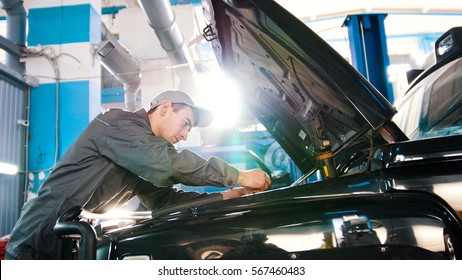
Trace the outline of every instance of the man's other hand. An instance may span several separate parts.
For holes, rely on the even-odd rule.
[[[251,170],[240,170],[239,173],[239,177],[237,181],[237,185],[241,186],[255,192],[267,190],[268,188],[271,184],[271,180],[266,172],[265,172],[261,169],[253,169]]]

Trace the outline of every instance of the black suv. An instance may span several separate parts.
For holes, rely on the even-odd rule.
[[[202,201],[150,213],[145,217],[130,216],[115,224],[101,218],[82,214],[79,207],[61,218],[54,229],[58,238],[57,255],[63,258],[112,259],[451,259],[462,258],[462,223],[456,211],[461,211],[462,166],[461,103],[461,28],[452,29],[436,43],[438,58],[437,64],[420,75],[396,110],[377,90],[331,47],[300,21],[272,0],[242,0],[236,1],[202,0],[207,26],[203,34],[211,43],[222,69],[240,85],[240,92],[249,108],[304,175],[289,185],[257,194],[220,202]]]

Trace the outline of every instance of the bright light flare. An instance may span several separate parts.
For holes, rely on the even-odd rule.
[[[211,125],[211,127],[224,128],[229,128],[234,126],[239,118],[241,108],[241,104],[238,91],[237,86],[221,72],[216,72],[197,77],[197,87],[201,102],[199,102],[202,106],[212,111],[214,115],[214,120]]]

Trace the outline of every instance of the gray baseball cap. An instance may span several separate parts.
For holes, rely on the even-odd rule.
[[[200,127],[205,127],[211,124],[213,120],[213,113],[210,111],[201,107],[195,105],[191,97],[184,92],[179,90],[168,90],[170,91],[165,91],[160,94],[153,99],[150,104],[150,110],[160,105],[165,101],[169,101],[172,103],[180,103],[185,104],[191,107],[196,113],[198,120],[196,120],[195,126]]]

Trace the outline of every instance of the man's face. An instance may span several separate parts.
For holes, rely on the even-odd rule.
[[[187,140],[188,135],[190,131],[193,127],[194,121],[194,115],[191,107],[187,106],[180,108],[175,111],[172,104],[170,102],[167,106],[161,105],[162,107],[158,108],[164,110],[163,112],[161,121],[159,123],[159,130],[157,135],[162,137],[173,144],[177,143],[181,140]]]

